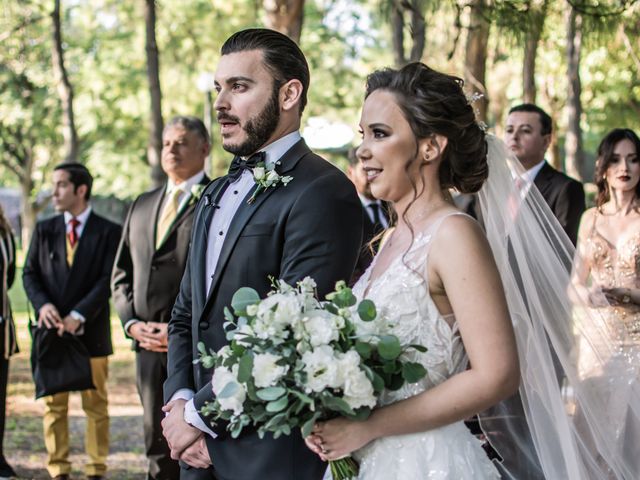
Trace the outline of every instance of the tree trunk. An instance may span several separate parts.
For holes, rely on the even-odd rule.
[[[584,164],[584,155],[582,141],[582,134],[580,122],[582,113],[581,100],[581,83],[579,70],[582,41],[581,16],[574,8],[570,6],[567,15],[567,44],[568,84],[567,107],[568,122],[565,143],[565,169],[567,174],[579,180],[583,180]]]
[[[304,6],[305,0],[264,0],[263,4],[266,14],[265,27],[281,32],[289,37],[297,43],[301,42],[300,41],[304,15]]]
[[[426,26],[424,14],[421,10],[420,1],[418,0],[414,0],[411,5],[411,30],[412,46],[409,61],[412,62],[417,62],[422,60],[422,56],[424,51],[426,31]]]
[[[52,57],[53,69],[56,80],[58,93],[62,104],[63,120],[63,133],[65,154],[64,155],[64,162],[78,162],[78,157],[79,143],[75,126],[73,106],[73,90],[68,78],[64,62],[64,54],[62,44],[62,38],[60,14],[60,0],[55,0],[54,5],[54,9],[51,15],[53,26],[53,36]]]
[[[537,50],[543,30],[546,15],[547,5],[547,0],[544,0],[537,10],[533,10],[532,15],[530,29],[527,33],[525,39],[523,69],[523,99],[524,103],[536,104],[537,91],[535,81]]]
[[[156,17],[155,8],[155,0],[145,0],[146,49],[147,67],[147,73],[149,85],[151,115],[149,129],[149,138],[147,152],[147,159],[151,169],[151,178],[154,187],[162,185],[166,179],[166,175],[163,171],[161,165],[162,134],[163,128],[163,121],[161,104],[162,96],[159,75],[159,56],[155,32]]]
[[[396,68],[400,68],[407,63],[404,51],[404,21],[402,8],[399,2],[393,1],[391,7],[392,44],[394,61]]]
[[[487,22],[485,13],[486,5],[485,0],[471,0],[469,3],[470,8],[469,27],[466,43],[465,62],[465,84],[470,93],[478,92],[484,95],[477,100],[474,105],[479,121],[487,122],[487,112],[488,104],[487,91],[485,87],[485,78],[488,40],[489,38],[490,24]]]

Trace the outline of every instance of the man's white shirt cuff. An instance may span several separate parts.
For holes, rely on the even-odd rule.
[[[216,438],[217,436],[204,422],[198,413],[195,407],[194,400],[190,399],[185,405],[184,415],[184,419],[187,423],[196,428],[207,434],[213,438]]]

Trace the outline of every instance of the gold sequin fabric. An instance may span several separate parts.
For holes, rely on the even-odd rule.
[[[587,249],[586,253],[591,262],[591,273],[594,283],[604,288],[629,288],[636,289],[640,288],[640,232],[626,239],[617,246],[613,244],[598,231],[595,225],[587,241]],[[630,303],[625,305],[613,306],[603,313],[605,317],[610,317],[622,320],[625,325],[628,339],[640,343],[640,305]]]

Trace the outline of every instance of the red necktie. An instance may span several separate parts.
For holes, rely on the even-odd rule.
[[[72,248],[77,244],[79,238],[77,228],[80,224],[80,222],[77,218],[73,217],[69,222],[71,226],[71,230],[68,234],[69,242]]]

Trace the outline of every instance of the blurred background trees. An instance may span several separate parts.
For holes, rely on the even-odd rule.
[[[183,0],[178,2],[167,0],[3,0],[0,11],[0,179],[3,187],[13,187],[21,194],[23,237],[26,241],[37,214],[46,206],[51,165],[76,159],[87,164],[96,177],[94,192],[127,200],[164,180],[158,163],[163,122],[175,114],[211,115],[211,74],[215,69],[221,43],[233,32],[246,27],[269,26],[298,40],[310,63],[312,76],[309,104],[303,119],[309,141],[323,131],[312,125],[348,125],[352,134],[340,136],[344,144],[326,143],[325,155],[336,160],[357,138],[357,125],[366,75],[377,68],[421,60],[431,66],[465,78],[470,95],[480,93],[474,104],[480,119],[499,136],[509,106],[526,101],[538,103],[552,115],[556,129],[549,160],[572,175],[589,182],[593,171],[594,150],[601,137],[613,127],[640,128],[640,5],[630,0]],[[218,145],[215,119],[211,118],[213,145],[209,170],[214,177],[223,173],[230,158]],[[314,139],[318,147],[323,147],[321,138]]]

